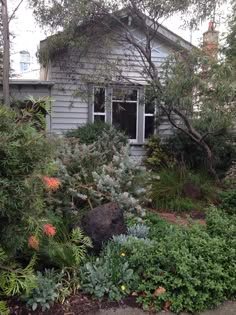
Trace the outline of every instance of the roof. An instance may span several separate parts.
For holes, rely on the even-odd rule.
[[[52,81],[33,80],[15,79],[17,80],[10,80],[10,85],[15,85],[20,86],[29,85],[37,87],[42,86],[46,86],[50,87],[54,85],[54,82]],[[2,85],[1,81],[0,83],[0,87]]]
[[[191,43],[162,25],[160,24],[158,27],[156,36],[168,42],[174,46],[178,48],[182,48],[188,50],[196,49],[197,47],[195,46]],[[126,8],[124,8],[114,13],[112,13],[116,16],[123,18],[127,17],[131,15],[135,15],[132,13],[132,9]],[[153,24],[151,20],[148,16],[141,13],[143,16],[147,21],[147,23]],[[80,25],[78,29],[83,28],[89,26],[89,21],[85,23]],[[47,38],[43,40],[42,39],[41,43],[47,41]],[[107,17],[112,17],[112,14],[108,14]],[[104,17],[100,18],[104,20]]]

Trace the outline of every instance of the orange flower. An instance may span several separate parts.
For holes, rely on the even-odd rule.
[[[47,236],[52,237],[56,234],[56,228],[51,224],[44,224],[43,229],[44,227],[44,232]]]
[[[37,250],[38,250],[39,246],[39,240],[37,240],[35,236],[30,236],[28,242],[28,246]]]
[[[50,190],[54,191],[58,189],[61,184],[60,180],[56,178],[54,178],[44,177],[43,180],[46,184],[46,188],[49,190]]]

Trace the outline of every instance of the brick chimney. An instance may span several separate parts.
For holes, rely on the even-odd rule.
[[[210,23],[209,21],[208,29],[203,35],[203,48],[205,52],[214,58],[217,58],[219,42],[219,32],[215,30],[215,24],[212,20]]]

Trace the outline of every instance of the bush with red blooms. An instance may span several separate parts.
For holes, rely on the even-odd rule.
[[[45,185],[53,191],[61,184],[56,178],[48,182],[42,181],[42,177],[50,174],[50,164],[52,163],[55,152],[52,140],[48,137],[36,130],[32,124],[19,120],[15,113],[5,107],[0,106],[0,196],[0,240],[2,248],[13,257],[17,252],[18,254],[25,249],[27,249],[28,236],[36,236],[35,232],[37,225],[41,218],[45,216]],[[34,247],[38,246],[36,239],[31,238],[30,242]]]

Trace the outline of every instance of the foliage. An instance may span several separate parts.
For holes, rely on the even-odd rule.
[[[114,243],[109,243],[105,248],[98,258],[94,261],[88,262],[81,268],[81,286],[84,291],[90,294],[99,299],[108,294],[109,299],[118,301],[124,296],[130,293],[130,291],[135,280],[134,273],[130,268],[128,263],[122,255],[119,244]]]
[[[235,9],[236,7],[233,1],[232,0],[233,8],[232,12],[233,12],[232,16],[229,17],[228,21],[229,31],[226,37],[226,45],[223,49],[223,53],[224,52],[228,61],[232,66],[235,70],[236,64],[236,45],[235,41],[236,29],[236,20]]]
[[[144,239],[148,238],[150,228],[144,224],[136,223],[138,224],[133,225],[129,227],[128,226],[127,234],[132,236],[135,237],[139,238]]]
[[[203,149],[195,144],[189,137],[178,131],[174,136],[170,137],[163,146],[165,151],[169,151],[171,155],[175,157],[176,160],[180,162],[184,162],[187,166],[194,170],[207,170],[207,166],[205,153]],[[222,177],[227,170],[230,166],[235,156],[236,152],[234,141],[234,137],[231,132],[229,127],[222,126],[221,131],[214,135],[207,135],[207,141],[211,148],[214,155],[214,166],[218,174]],[[213,120],[214,122],[214,117],[208,117],[204,123],[202,122],[202,126],[199,125],[199,121],[195,122],[201,132],[206,134],[207,132],[208,124],[209,126]]]
[[[59,284],[57,283],[55,275],[53,270],[45,270],[44,273],[38,272],[37,273],[37,285],[33,290],[30,295],[29,295],[23,298],[27,299],[27,303],[32,309],[34,311],[39,307],[41,307],[43,312],[47,309],[49,309],[54,302],[58,297],[58,290]]]
[[[36,284],[36,279],[34,273],[35,255],[27,266],[23,268],[14,262],[9,260],[7,255],[1,247],[0,250],[0,295],[9,296],[7,297],[26,293],[24,294],[28,294],[35,288]]]
[[[20,251],[27,243],[27,237],[30,228],[35,229],[34,223],[31,227],[28,222],[36,222],[39,217],[43,215],[44,207],[44,187],[41,178],[42,174],[47,174],[52,157],[53,148],[52,143],[32,127],[30,123],[21,122],[17,122],[17,117],[15,113],[0,106],[0,178],[0,244],[9,252],[13,253],[17,250]]]
[[[207,220],[207,226],[193,225],[190,229],[186,229],[168,224],[155,224],[150,225],[151,231],[150,230],[151,241],[147,242],[143,240],[132,239],[122,244],[122,250],[125,254],[125,258],[139,279],[136,283],[139,286],[133,289],[139,294],[138,301],[142,303],[144,308],[153,311],[159,311],[165,306],[178,313],[181,311],[198,312],[207,308],[211,308],[225,300],[233,297],[235,292],[235,280],[236,276],[235,267],[236,262],[235,257],[236,244],[235,239],[235,223],[236,217],[229,217],[214,208],[210,208]],[[151,222],[155,221],[152,215],[147,221]]]
[[[95,142],[102,136],[104,132],[108,132],[110,139],[111,139],[118,134],[120,137],[120,142],[124,141],[123,144],[126,144],[126,137],[120,132],[112,126],[103,122],[99,121],[95,121],[97,122],[85,124],[86,125],[73,130],[71,130],[66,133],[66,137],[72,138],[71,137],[79,138],[80,143],[83,144],[91,144]]]
[[[0,301],[0,314],[3,315],[9,315],[10,313],[9,309],[6,302],[2,301]]]
[[[143,167],[142,167],[129,156],[129,147],[124,147],[122,151],[113,156],[112,162],[107,165],[103,165],[100,172],[93,172],[93,175],[96,186],[94,190],[95,195],[103,201],[108,200],[115,201],[119,204],[121,208],[125,210],[137,212],[141,214],[145,211],[142,207],[147,201],[145,195],[146,192],[149,187],[149,179],[150,174],[147,173]]]
[[[221,208],[227,212],[227,213],[236,214],[236,189],[231,189],[233,190],[229,190],[223,191],[220,195],[220,199],[221,205],[220,203]]]
[[[181,13],[184,17],[187,10],[188,14],[186,18],[192,27],[205,18],[210,17],[216,6],[222,2],[213,0],[209,1],[202,1],[200,4],[193,0],[185,1],[186,2],[173,0],[167,3],[164,1],[129,1],[123,0],[118,3],[113,1],[103,1],[101,0],[97,2],[92,1],[90,2],[78,0],[71,2],[67,4],[63,3],[58,4],[53,1],[49,1],[46,6],[44,0],[34,0],[30,2],[30,4],[34,10],[34,14],[38,22],[43,26],[52,29],[55,33],[55,30],[62,29],[63,31],[60,37],[59,43],[64,42],[64,46],[78,45],[84,43],[78,40],[75,40],[75,35],[78,31],[78,25],[84,28],[88,23],[94,32],[89,32],[89,39],[91,40],[97,37],[96,27],[97,27],[99,21],[98,17],[106,17],[107,13],[114,12],[120,9],[130,7],[134,12],[138,9],[140,13],[144,13],[151,17],[155,23],[160,23],[162,19],[175,13]],[[106,27],[105,31],[110,33],[110,28]],[[116,21],[119,17],[119,14],[117,17],[113,17]],[[93,21],[98,19],[97,23],[92,23]]]
[[[44,242],[39,250],[39,254],[42,260],[54,266],[62,268],[68,267],[72,268],[76,268],[80,265],[82,260],[86,257],[87,249],[92,247],[92,244],[90,238],[84,235],[84,234],[78,226],[70,232],[66,229],[64,231],[59,228],[57,230],[57,234],[52,238],[47,238]]]
[[[104,132],[102,136],[94,143],[90,145],[79,144],[75,139],[63,142],[58,155],[58,162],[59,170],[56,176],[61,179],[62,185],[60,189],[48,201],[54,207],[57,212],[62,211],[68,214],[68,210],[72,210],[75,213],[82,215],[81,208],[85,210],[107,201],[117,201],[124,210],[135,210],[142,213],[142,206],[145,202],[145,198],[144,194],[146,190],[142,188],[145,182],[148,189],[148,180],[149,174],[129,156],[129,146],[124,147],[114,146],[112,140],[110,140],[109,132]],[[114,129],[110,129],[112,135]],[[109,141],[110,145],[106,145]]]
[[[170,157],[170,154],[164,150],[159,137],[155,135],[153,135],[153,136],[149,138],[147,143],[145,145],[147,152],[147,157],[145,160],[145,165],[150,168],[154,171],[158,171],[162,168],[165,167],[169,167],[173,166],[174,162],[174,159]]]
[[[150,197],[152,201],[152,206],[159,209],[180,210],[184,211],[197,209],[216,200],[217,196],[217,190],[214,182],[209,179],[206,175],[202,174],[195,174],[190,171],[184,167],[177,167],[170,169],[163,169],[158,173],[160,178],[152,180],[152,188],[150,193]],[[188,196],[184,196],[184,187],[189,184],[194,185],[198,189],[201,196],[201,200],[193,199]]]
[[[46,129],[46,115],[50,115],[51,100],[49,97],[37,98],[30,97],[24,100],[20,100],[16,99],[11,102],[11,108],[16,112],[17,116],[17,120],[23,122],[29,122],[39,131],[45,131]]]

